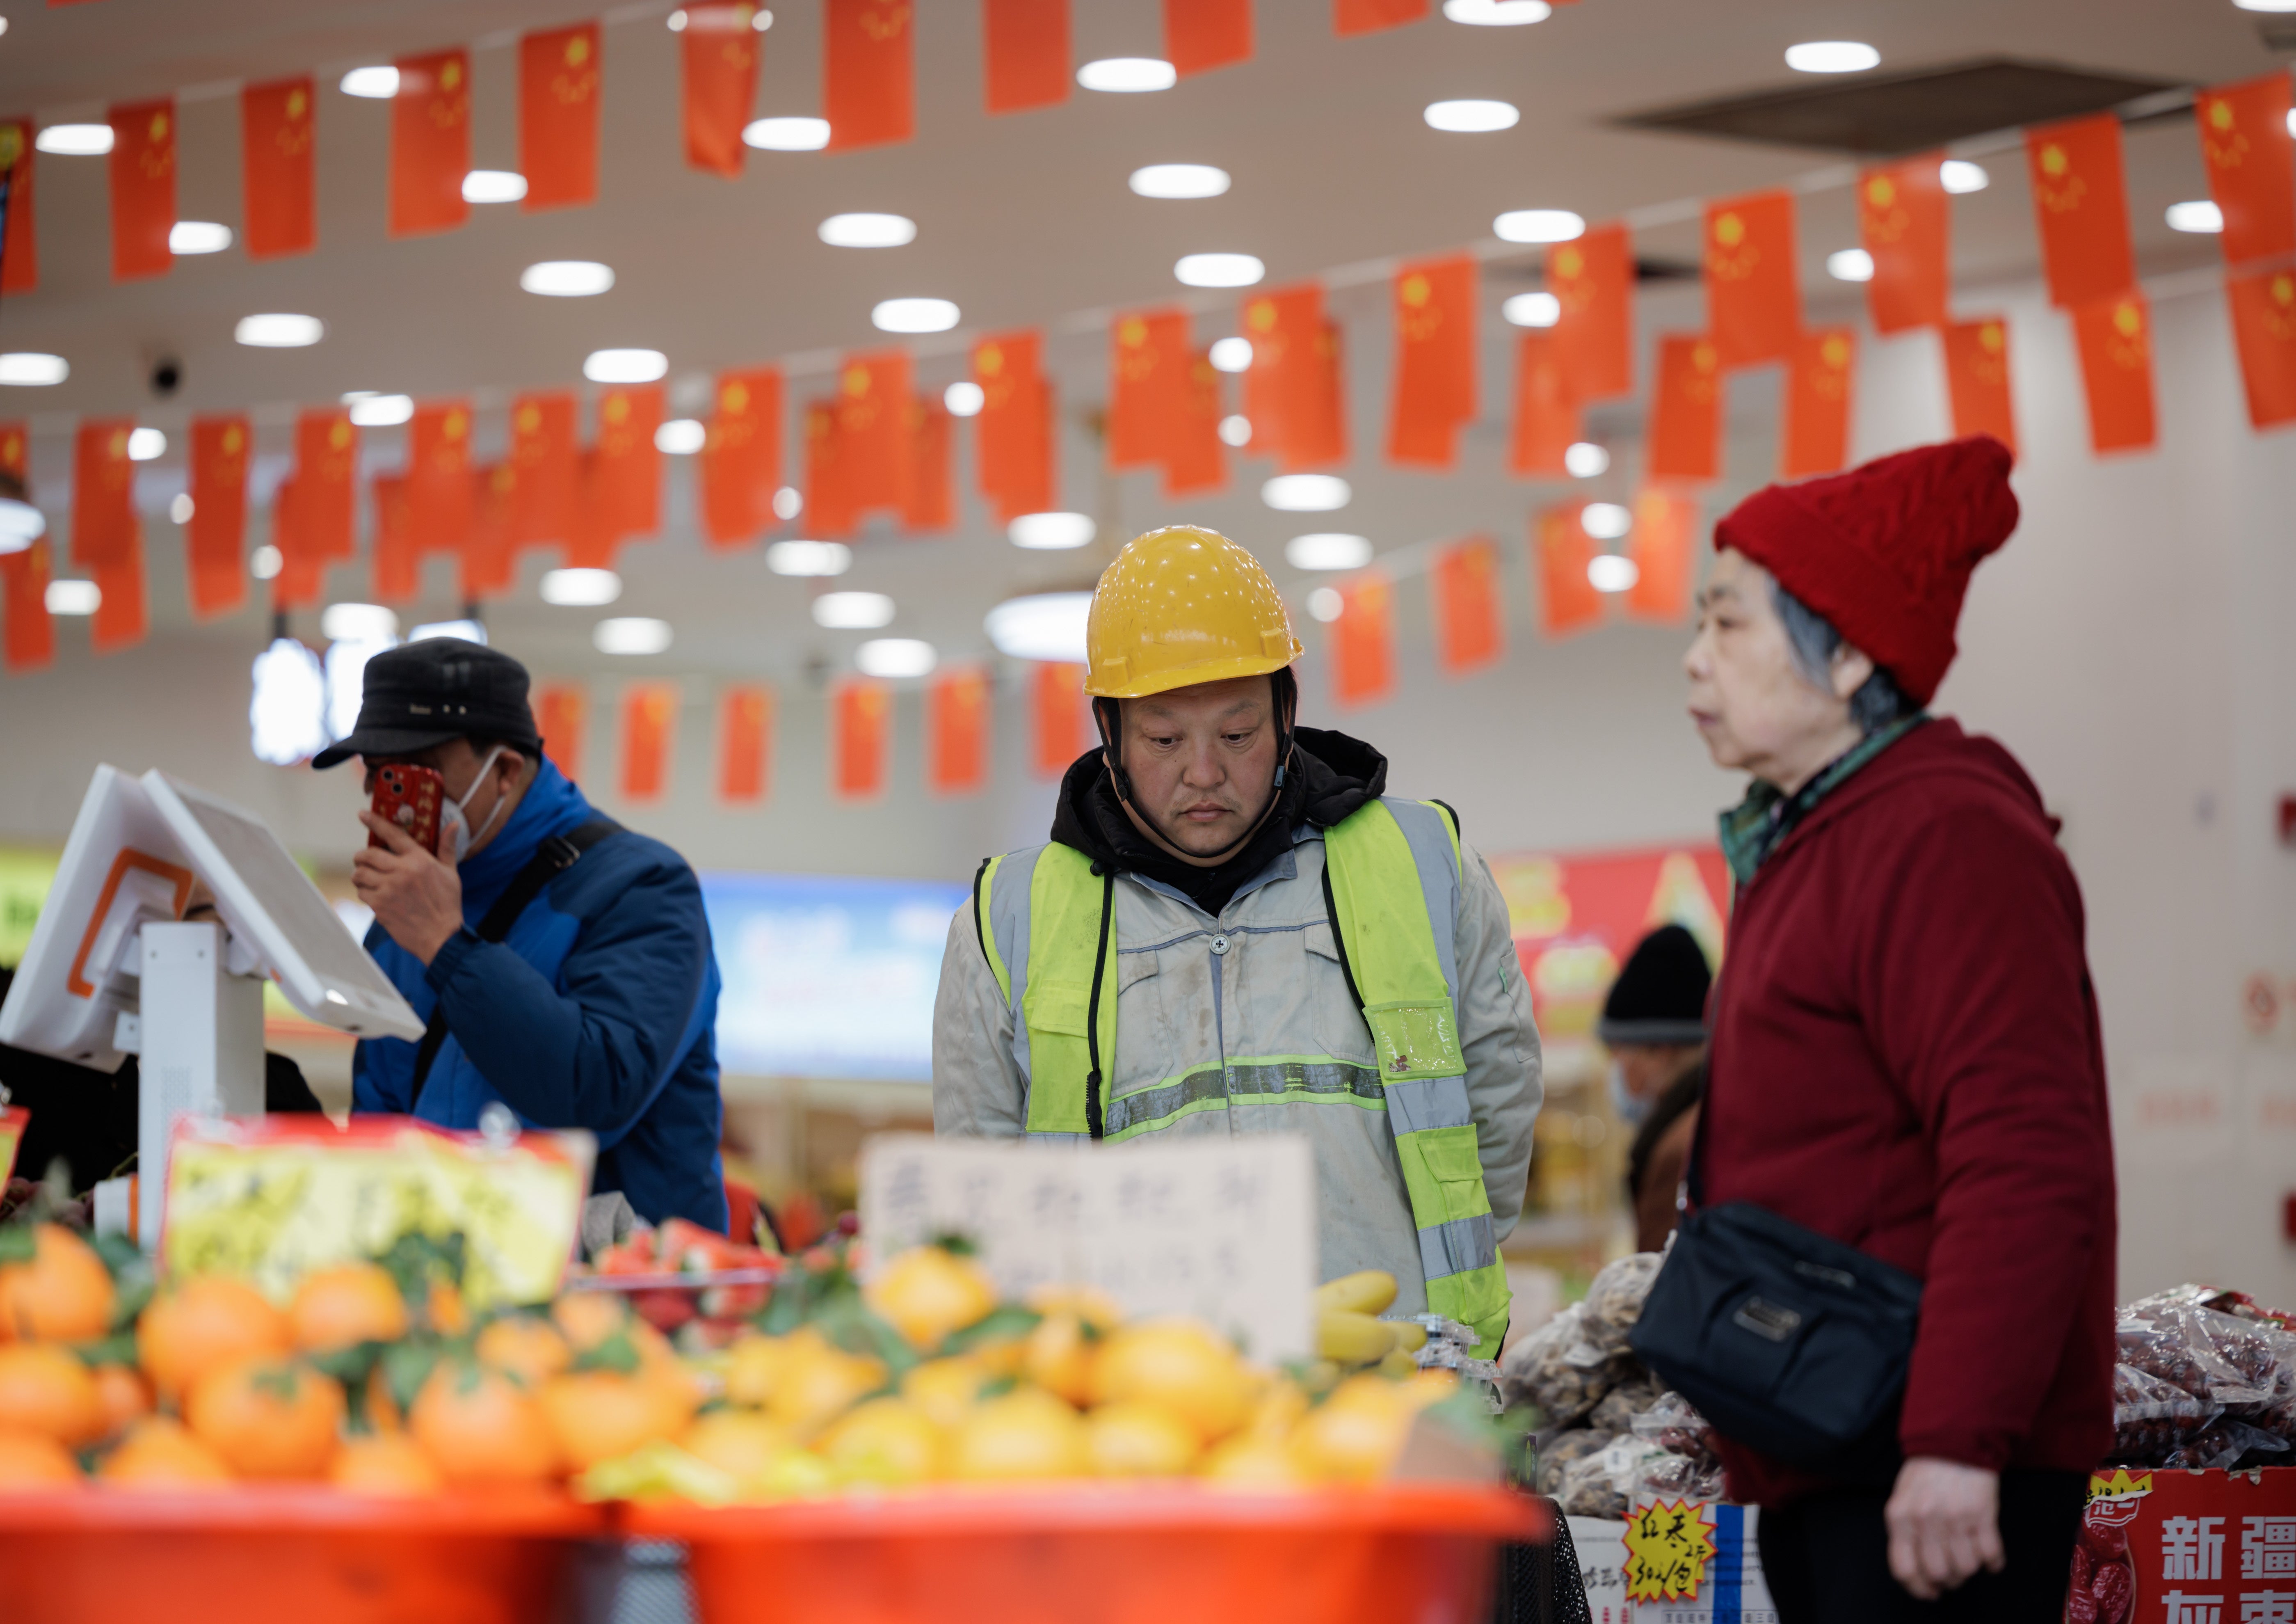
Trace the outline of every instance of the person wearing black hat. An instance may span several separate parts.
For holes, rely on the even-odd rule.
[[[638,1217],[656,1223],[674,1215],[723,1231],[727,1211],[718,1147],[723,1116],[713,1037],[719,983],[698,879],[676,851],[599,816],[545,755],[528,699],[529,674],[516,660],[479,644],[440,636],[389,650],[366,663],[360,717],[353,733],[314,759],[321,769],[359,756],[372,784],[378,766],[399,762],[437,769],[444,785],[439,854],[368,809],[359,815],[376,841],[354,857],[354,887],[376,916],[365,946],[429,1026],[420,1044],[390,1038],[360,1042],[354,1059],[354,1110],[411,1114],[442,1126],[468,1129],[497,1101],[532,1128],[587,1128],[599,1141],[594,1193],[620,1193]]]
[[[1659,1251],[1676,1225],[1676,1195],[1695,1124],[1703,1083],[1706,1034],[1704,1009],[1712,978],[1703,951],[1690,931],[1669,923],[1644,937],[1611,988],[1596,1033],[1611,1052],[1610,1095],[1622,1122],[1636,1132],[1628,1155],[1627,1182],[1641,1251]]]

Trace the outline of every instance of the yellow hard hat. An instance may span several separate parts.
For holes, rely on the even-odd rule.
[[[1100,698],[1140,698],[1181,687],[1279,671],[1303,653],[1275,583],[1250,552],[1214,530],[1179,524],[1152,530],[1130,541],[1099,578],[1088,616],[1086,693]]]

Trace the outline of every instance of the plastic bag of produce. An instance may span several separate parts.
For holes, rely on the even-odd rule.
[[[1718,1469],[1719,1464],[1710,1425],[1689,1401],[1677,1392],[1668,1391],[1634,1421],[1633,1429],[1636,1434],[1666,1451]]]
[[[1617,1520],[1626,1517],[1645,1465],[1664,1454],[1647,1442],[1630,1434],[1614,1438],[1602,1449],[1569,1463],[1561,1472],[1556,1497],[1565,1514]]]
[[[1633,1366],[1631,1354],[1607,1351],[1590,1341],[1584,1333],[1585,1304],[1573,1304],[1507,1349],[1500,1362],[1501,1390],[1509,1404],[1526,1399],[1538,1407],[1549,1426],[1568,1426],[1587,1415]]]
[[[1628,1338],[1638,1318],[1664,1258],[1659,1252],[1640,1252],[1623,1257],[1604,1267],[1594,1278],[1584,1303],[1583,1333],[1589,1342],[1606,1354],[1622,1355],[1628,1352]]]
[[[1718,1463],[1702,1461],[1669,1452],[1650,1456],[1641,1466],[1632,1497],[1633,1504],[1644,1505],[1655,1500],[1672,1502],[1686,1498],[1698,1501],[1713,1501],[1724,1497],[1726,1477]]]
[[[2261,1338],[2248,1336],[2256,1328],[2218,1315],[2234,1331],[2211,1333],[2205,1311],[2177,1302],[2123,1308],[2117,1325],[2118,1361],[2230,1410],[2267,1407],[2276,1397],[2264,1368],[2269,1362]],[[2241,1364],[2227,1357],[2219,1345],[2241,1357]]]
[[[2201,1470],[2232,1467],[2246,1460],[2249,1464],[2279,1464],[2291,1446],[2284,1439],[2237,1420],[2222,1419],[2186,1441],[2169,1450],[2157,1464],[2164,1468]]]
[[[1614,1441],[1614,1435],[1585,1429],[1574,1429],[1555,1433],[1539,1447],[1533,1486],[1538,1493],[1553,1497],[1559,1494],[1564,1472],[1576,1462],[1599,1452]]]
[[[1630,1374],[1597,1403],[1587,1423],[1595,1430],[1620,1433],[1640,1431],[1635,1423],[1641,1414],[1650,1409],[1667,1390],[1653,1378],[1645,1373]]]
[[[2204,1431],[2222,1415],[2222,1407],[2199,1397],[2150,1372],[2125,1364],[2116,1366],[2114,1383],[2116,1437],[2113,1458],[2129,1464],[2162,1464],[2167,1455]]]

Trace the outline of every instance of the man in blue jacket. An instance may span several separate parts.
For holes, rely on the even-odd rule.
[[[431,767],[444,780],[438,855],[370,809],[360,816],[377,841],[354,858],[354,886],[376,919],[365,945],[429,1027],[421,1044],[390,1038],[360,1042],[354,1059],[355,1111],[412,1114],[446,1128],[473,1128],[486,1106],[499,1100],[529,1127],[589,1129],[600,1144],[593,1193],[621,1192],[639,1217],[656,1223],[676,1215],[722,1231],[728,1218],[718,1153],[722,1113],[713,1031],[720,984],[697,877],[673,849],[603,818],[545,756],[529,705],[528,671],[508,655],[462,639],[430,638],[386,652],[368,661],[356,730],[314,759],[322,769],[360,756],[372,795],[377,767],[396,763]]]

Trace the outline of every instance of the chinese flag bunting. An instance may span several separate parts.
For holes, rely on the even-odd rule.
[[[1111,324],[1111,381],[1107,437],[1109,466],[1118,469],[1159,466],[1168,463],[1177,447],[1189,399],[1189,317],[1185,310],[1158,310],[1119,315]]]
[[[194,616],[202,620],[241,609],[246,600],[245,521],[251,431],[244,414],[194,417],[191,426],[189,496],[193,507],[186,531],[190,599]]]
[[[2284,70],[2240,83],[2210,88],[2200,94],[2195,106],[2196,122],[2213,196],[2223,216],[2220,248],[2228,265],[2296,255],[2296,135],[2290,127],[2292,95],[2290,77]]]
[[[1569,447],[1582,438],[1580,412],[1567,386],[1556,340],[1551,331],[1533,330],[1525,331],[1519,340],[1516,395],[1509,464],[1512,472],[1529,476],[1566,477],[1565,455]]]
[[[1208,349],[1190,357],[1187,388],[1176,443],[1165,467],[1164,490],[1168,497],[1218,490],[1226,485],[1226,447],[1218,431],[1225,410],[1221,373],[1211,365]]]
[[[903,527],[912,534],[947,530],[955,524],[952,417],[942,401],[912,394],[906,404],[907,441],[902,462],[902,485],[899,509]]]
[[[1943,154],[1934,152],[1862,171],[1857,183],[1861,242],[1873,260],[1874,272],[1866,285],[1867,304],[1877,331],[1886,334],[1919,327],[1941,325],[1947,321],[1949,284],[1949,205],[1939,175]]]
[[[173,267],[169,238],[176,216],[176,120],[172,99],[111,107],[109,115],[114,142],[109,157],[113,280],[127,281],[164,275]]]
[[[250,258],[258,259],[307,253],[316,246],[314,84],[309,75],[246,87],[242,93],[243,245]]]
[[[409,603],[420,594],[421,562],[408,515],[407,480],[404,474],[375,475],[369,486],[375,515],[372,567],[372,590],[375,600],[383,603]],[[275,535],[283,521],[288,503],[287,487],[282,486],[275,515]]]
[[[529,211],[594,202],[597,192],[602,43],[599,23],[593,21],[525,35],[520,44],[519,165],[528,185],[521,206]]]
[[[516,470],[508,459],[472,468],[469,476],[472,493],[472,510],[467,537],[459,554],[461,597],[465,603],[498,596],[509,591],[515,582],[516,551],[512,529],[516,509]]]
[[[521,395],[512,403],[510,461],[515,473],[512,537],[518,547],[566,542],[571,534],[580,473],[576,432],[576,400],[571,393],[557,391]]]
[[[660,527],[660,455],[653,438],[663,419],[664,390],[660,384],[610,387],[600,398],[598,431],[588,498],[610,541],[652,535]]]
[[[849,678],[837,684],[831,692],[832,782],[836,798],[848,800],[873,799],[882,793],[887,783],[891,724],[891,694],[883,684],[865,678]]]
[[[1992,435],[2014,453],[2017,447],[2012,398],[2006,323],[2005,318],[1991,317],[1948,324],[1941,330],[1955,437],[1964,437],[1980,432]]]
[[[614,528],[599,497],[598,450],[594,446],[578,452],[574,499],[570,506],[570,521],[562,553],[566,567],[613,569],[622,533]]]
[[[804,510],[808,529],[816,536],[833,538],[851,536],[859,525],[859,507],[852,494],[849,465],[843,445],[836,403],[832,399],[808,402],[804,414],[805,456]]]
[[[2296,273],[2284,269],[2228,278],[2226,288],[2251,424],[2259,430],[2296,420]]]
[[[1443,549],[1434,562],[1431,584],[1439,657],[1444,672],[1456,677],[1496,661],[1505,651],[1498,552],[1496,544],[1487,537],[1477,537]]]
[[[679,702],[678,688],[672,683],[651,682],[632,685],[624,692],[619,790],[624,800],[635,802],[658,801],[666,791],[670,755]]]
[[[759,44],[753,24],[756,8],[749,0],[703,0],[685,7],[687,21],[681,37],[685,143],[688,165],[731,178],[742,174],[744,149],[740,135],[750,119],[758,76]]]
[[[840,368],[836,410],[837,448],[847,494],[855,514],[899,508],[906,482],[911,367],[907,350],[887,350],[847,357]]]
[[[972,377],[984,392],[983,408],[974,418],[978,475],[981,493],[1002,523],[1027,513],[1047,511],[1054,502],[1052,398],[1049,384],[1039,373],[1040,335],[1030,331],[994,334],[977,342],[972,355]]]
[[[721,549],[747,544],[775,521],[771,501],[781,482],[782,375],[776,368],[722,373],[717,382],[716,410],[699,463],[703,528],[709,544]]]
[[[1031,674],[1032,756],[1034,771],[1038,777],[1058,779],[1086,749],[1089,707],[1083,692],[1086,668],[1081,664],[1061,662],[1037,662]]]
[[[1477,263],[1471,255],[1460,255],[1400,267],[1392,283],[1398,351],[1387,455],[1391,462],[1448,469],[1456,463],[1457,426],[1473,418],[1476,404],[1474,357]]]
[[[51,540],[44,537],[17,553],[0,556],[0,613],[5,619],[0,626],[0,658],[11,672],[44,668],[53,662],[54,643],[53,619],[45,607],[45,590],[51,576]]]
[[[94,565],[89,571],[100,592],[100,601],[90,625],[91,648],[98,654],[112,652],[142,643],[148,631],[146,587],[141,522],[131,521],[127,549],[122,555]]]
[[[1677,493],[1645,488],[1634,502],[1631,555],[1638,570],[1635,585],[1623,595],[1628,614],[1635,619],[1670,625],[1684,623],[1689,615],[1700,511],[1695,499]]]
[[[1272,456],[1286,472],[1324,466],[1345,458],[1344,419],[1338,395],[1340,371],[1336,329],[1324,320],[1321,285],[1308,283],[1255,297],[1244,307],[1243,329],[1253,348],[1251,365],[1244,374],[1245,414],[1251,425],[1251,449]]]
[[[728,805],[752,806],[764,802],[769,792],[775,708],[775,691],[762,685],[738,685],[726,687],[720,695],[719,800]]]
[[[38,281],[34,189],[35,151],[31,127],[28,120],[0,122],[0,171],[5,171],[9,198],[5,218],[5,247],[0,247],[0,294],[34,291]]]
[[[1808,331],[1799,338],[1788,372],[1781,477],[1788,480],[1836,472],[1847,466],[1850,407],[1853,395],[1856,346],[1854,329],[1829,328]]]
[[[1335,702],[1344,709],[1375,704],[1391,697],[1395,687],[1392,622],[1392,586],[1378,570],[1365,570],[1338,587],[1342,607],[1331,626]]]
[[[824,113],[831,127],[829,150],[842,150],[908,140],[914,132],[913,0],[824,0],[823,23],[824,47]]]
[[[418,405],[410,425],[407,476],[408,516],[418,554],[461,552],[469,540],[473,512],[473,486],[470,452],[472,417],[466,402],[445,401]]]
[[[1346,37],[1373,33],[1418,21],[1428,14],[1429,0],[1334,0],[1334,26],[1337,35]]]
[[[926,693],[927,781],[930,790],[939,794],[973,793],[986,787],[988,767],[988,727],[991,706],[991,689],[987,670],[978,666],[949,667],[935,674]]]
[[[586,690],[572,684],[554,684],[542,686],[534,697],[537,723],[546,757],[570,782],[579,777],[588,714]]]
[[[1796,272],[1794,199],[1782,189],[1710,202],[1705,209],[1703,267],[1709,299],[1709,332],[1725,370],[1791,357],[1801,326]]]
[[[1533,517],[1536,572],[1540,585],[1540,626],[1549,638],[1559,638],[1602,623],[1604,616],[1603,595],[1592,586],[1587,568],[1598,549],[1581,524],[1582,504],[1574,503],[1545,509]]]
[[[1349,455],[1344,403],[1342,331],[1336,321],[1326,319],[1312,340],[1305,364],[1307,390],[1300,415],[1294,420],[1287,468],[1324,467],[1346,462]]]
[[[1549,250],[1546,260],[1546,287],[1556,295],[1561,311],[1554,332],[1557,358],[1572,398],[1584,403],[1627,394],[1633,389],[1633,296],[1636,271],[1627,227],[1616,223],[1591,227],[1578,238]]]
[[[1710,340],[1699,335],[1667,334],[1659,342],[1659,374],[1647,438],[1647,473],[1653,479],[1710,480],[1719,475],[1721,428],[1720,406],[1720,364],[1717,348]]]
[[[390,153],[389,230],[393,237],[424,234],[458,227],[466,221],[469,207],[463,196],[463,178],[472,168],[468,53],[460,48],[398,60],[398,86],[393,101]]]
[[[1252,0],[1163,0],[1165,55],[1181,78],[1250,60],[1253,52]]]
[[[2119,295],[2134,286],[2135,269],[2124,180],[2120,120],[2110,112],[2027,129],[2025,136],[2030,174],[2051,301],[2061,308],[2077,308]]]
[[[299,479],[291,472],[275,488],[271,520],[272,543],[281,557],[280,566],[271,583],[273,610],[278,613],[317,603],[323,590],[327,560],[307,541],[299,492]]]
[[[2148,306],[2142,294],[2133,291],[2117,298],[2079,308],[2072,314],[2088,410],[2092,445],[2096,453],[2152,448],[2156,440]]]
[[[357,431],[342,408],[325,408],[303,412],[298,417],[294,522],[309,556],[321,561],[351,557],[355,551],[356,475],[358,447]]]
[[[1064,103],[1070,85],[1070,0],[984,0],[983,20],[987,108],[991,114],[1023,111]]]
[[[20,421],[0,424],[0,471],[14,475],[20,480],[29,480],[29,445],[27,426]]]
[[[128,439],[134,426],[132,419],[84,419],[77,428],[70,561],[76,569],[91,571],[99,565],[126,556],[135,543],[136,523],[133,508],[133,465],[127,455]]]

